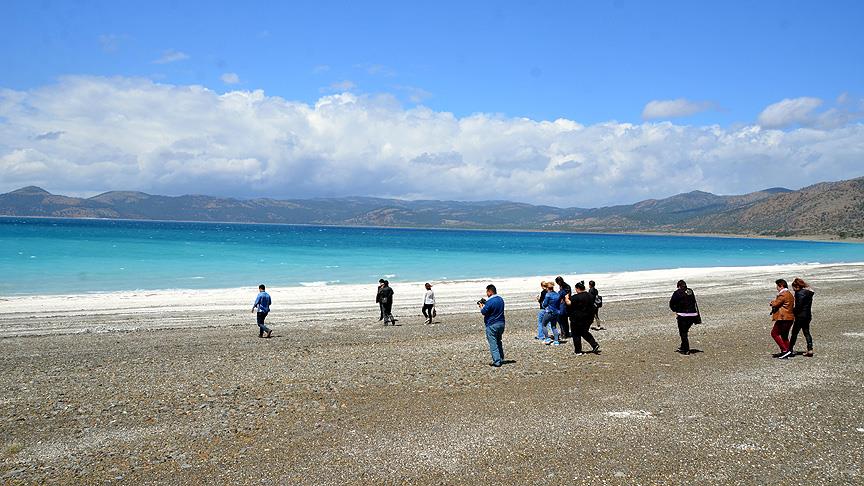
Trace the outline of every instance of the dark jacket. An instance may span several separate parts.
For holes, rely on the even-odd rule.
[[[545,306],[543,305],[547,291],[546,289],[543,289],[540,294],[538,298],[538,302],[540,306],[541,310]]]
[[[583,322],[592,323],[595,315],[594,298],[589,292],[578,292],[570,296],[570,305],[567,309],[571,319],[577,322]]]
[[[565,295],[572,295],[572,289],[570,285],[565,283],[565,284],[559,286],[559,292],[558,292],[560,299],[561,305],[561,309],[564,310],[566,305]]]
[[[380,300],[379,301],[383,305],[392,304],[393,300],[393,296],[394,292],[392,288],[387,285],[380,290],[378,295]]]
[[[811,309],[814,292],[806,287],[794,292],[795,301],[794,302],[794,315],[796,320],[801,319],[811,319],[812,317]]]
[[[692,289],[686,288],[679,288],[673,293],[669,303],[669,307],[673,312],[680,313],[698,313],[696,299]]]

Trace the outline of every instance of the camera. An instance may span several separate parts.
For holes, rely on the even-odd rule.
[[[480,306],[485,305],[486,303],[486,299],[484,298],[482,298],[476,302]]]

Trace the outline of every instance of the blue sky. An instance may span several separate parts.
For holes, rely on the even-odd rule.
[[[437,114],[452,114],[460,126],[473,115],[517,121],[523,116],[537,122],[565,119],[589,127],[611,122],[637,124],[671,122],[677,127],[720,127],[734,131],[754,124],[788,133],[797,129],[845,130],[860,126],[864,75],[864,2],[842,1],[682,2],[325,2],[54,2],[6,1],[0,7],[0,89],[6,89],[6,104],[23,103],[33,109],[37,92],[69,89],[68,77],[83,77],[99,85],[134,80],[152,83],[123,91],[124,99],[142,90],[204,86],[216,94],[261,90],[266,98],[314,105],[323,98],[344,93],[358,97],[365,110],[408,113],[418,105]],[[34,153],[21,155],[22,150],[36,151],[50,160],[68,157],[21,141],[27,139],[45,141],[55,132],[70,140],[74,130],[49,127],[62,116],[54,104],[39,119],[46,131],[25,135],[23,129],[37,124],[0,111],[7,138],[0,138],[0,157],[5,151],[8,186],[27,178],[12,177],[33,164]],[[844,158],[858,155],[831,142],[819,153],[800,160],[801,167],[812,165],[817,156],[836,170],[826,172],[830,177],[857,176]],[[492,156],[467,157],[464,140],[438,153],[419,146],[402,163],[428,154],[481,165]],[[240,195],[288,195],[262,187],[213,184],[212,191]],[[742,171],[734,187],[706,179],[697,181],[700,189],[737,192],[755,188]],[[307,181],[290,194],[338,196],[349,190],[322,183],[318,190]],[[244,154],[237,148],[225,160],[255,159],[262,167],[284,162],[271,154]],[[387,193],[397,197],[470,197],[475,194],[416,190]],[[536,201],[555,184],[523,191],[505,184],[513,199]],[[562,165],[547,153],[561,141],[540,141],[532,150],[546,155],[525,163]],[[106,188],[97,183],[60,181],[54,187],[86,194]],[[574,148],[572,159],[599,169],[605,161]],[[160,185],[154,180],[141,188],[183,193],[182,180]],[[639,191],[639,195],[664,195],[675,190],[657,187]],[[342,158],[335,168],[370,156],[365,152]],[[802,186],[811,174],[779,183]],[[857,134],[844,134],[845,143],[858,144]],[[386,142],[411,152],[408,141]],[[606,202],[617,202],[633,192],[627,190]],[[685,163],[691,156],[678,153],[676,165]],[[325,153],[304,160],[330,159]],[[153,120],[169,129],[167,119]],[[114,106],[115,114],[128,108]]]

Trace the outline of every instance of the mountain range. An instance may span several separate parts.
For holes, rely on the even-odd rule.
[[[114,191],[87,198],[72,197],[52,194],[38,187],[30,186],[0,195],[0,215],[9,216],[159,220],[369,226],[548,230],[594,232],[654,232],[692,234],[719,234],[784,237],[864,238],[864,176],[856,179],[815,184],[798,190],[773,188],[742,195],[717,195],[701,191],[693,191],[662,199],[649,199],[634,204],[594,208],[562,208],[504,201],[467,202],[427,200],[406,200],[358,197],[277,200],[224,198],[199,195],[169,196],[152,195],[140,192]]]

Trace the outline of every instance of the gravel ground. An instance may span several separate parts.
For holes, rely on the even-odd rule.
[[[676,355],[677,329],[663,297],[608,304],[601,312],[608,330],[595,332],[604,353],[576,358],[570,342],[554,349],[534,341],[535,311],[509,311],[505,345],[509,365],[491,369],[479,314],[440,315],[430,327],[419,316],[403,317],[397,327],[382,328],[374,319],[343,320],[327,326],[279,325],[279,314],[273,314],[274,339],[258,339],[253,317],[218,311],[169,316],[198,324],[209,321],[216,327],[0,338],[0,483],[259,484],[338,484],[399,483],[464,484],[653,484],[710,483],[862,484],[864,449],[864,286],[860,281],[818,281],[813,327],[817,355],[781,361],[770,357],[777,350],[770,338],[767,302],[773,292],[724,292],[699,299],[706,323],[691,331],[691,345],[703,352],[688,356]],[[94,327],[110,327],[111,316],[92,316]],[[154,312],[138,317],[144,321],[170,317]]]

